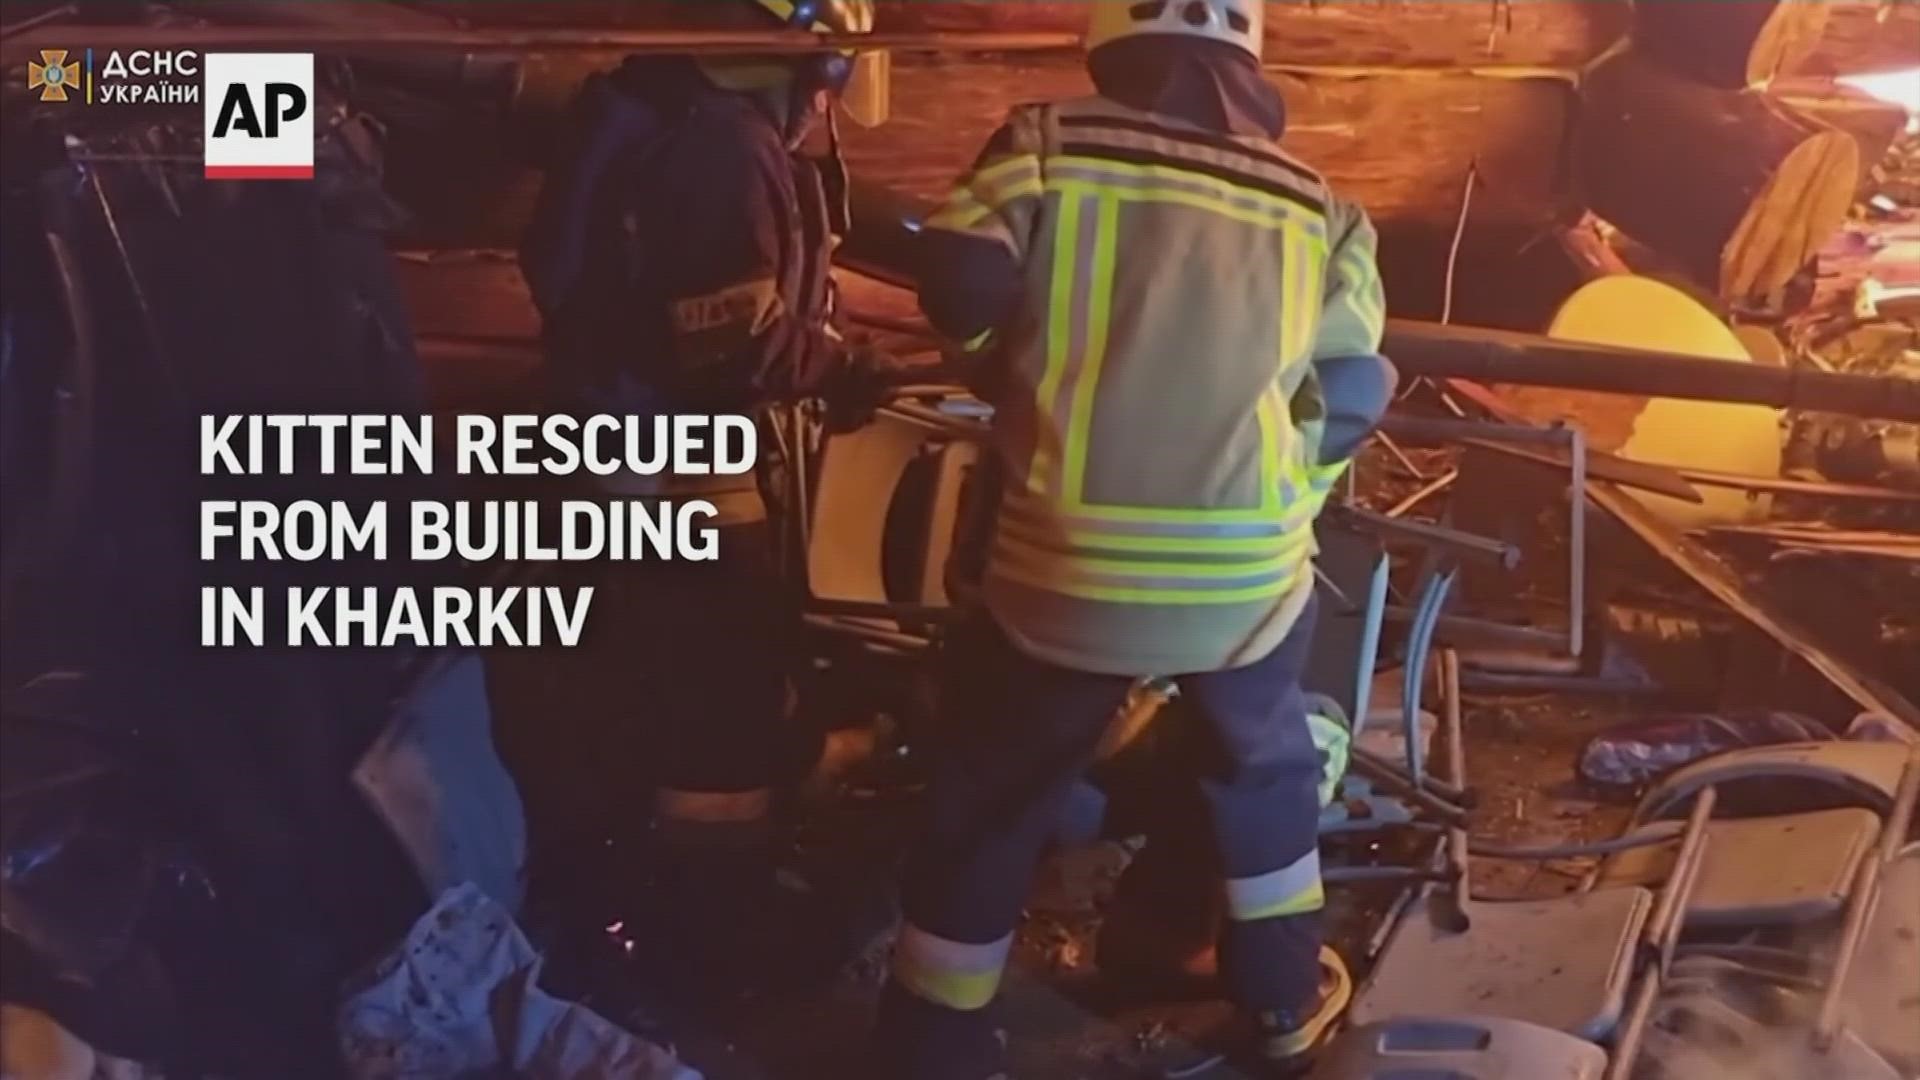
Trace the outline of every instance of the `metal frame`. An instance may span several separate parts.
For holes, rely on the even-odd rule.
[[[1415,807],[1449,820],[1464,817],[1464,810],[1428,793],[1423,778],[1417,689],[1411,696],[1412,705],[1404,707],[1402,722],[1407,751],[1407,770],[1369,754],[1358,745],[1371,706],[1372,686],[1383,633],[1391,565],[1390,559],[1384,552],[1375,565],[1363,614],[1361,649],[1355,672],[1354,714],[1350,719],[1349,772],[1362,774],[1345,778],[1341,798],[1322,810],[1318,831],[1326,834],[1409,825],[1415,820]],[[1344,873],[1332,868],[1324,875],[1329,882],[1392,879],[1408,876],[1401,868],[1362,868],[1368,873]],[[1366,817],[1355,820],[1344,804],[1358,801],[1369,807]]]
[[[1409,900],[1397,906],[1376,941],[1383,945],[1424,895],[1434,906],[1428,911],[1454,933],[1470,932],[1475,907],[1490,902],[1474,900],[1471,890],[1470,856],[1527,861],[1605,853],[1623,846],[1673,842],[1677,835],[1681,846],[1672,872],[1656,894],[1654,907],[1638,934],[1632,965],[1643,970],[1630,990],[1614,1034],[1607,1080],[1628,1080],[1651,1015],[1673,964],[1684,923],[1682,916],[1700,879],[1708,840],[1707,827],[1716,804],[1717,791],[1709,786],[1696,795],[1685,825],[1677,830],[1663,830],[1656,836],[1534,850],[1475,848],[1471,843],[1464,818],[1450,823],[1438,865],[1412,871],[1407,876],[1424,883],[1409,892]],[[1460,659],[1452,649],[1443,649],[1438,657],[1449,773],[1456,784],[1465,781],[1465,757],[1460,690]],[[1916,769],[1916,786],[1920,788],[1920,769]],[[1430,882],[1442,886],[1436,895]]]
[[[1428,443],[1478,441],[1565,448],[1572,476],[1569,487],[1569,569],[1568,624],[1562,631],[1511,625],[1477,618],[1453,616],[1443,618],[1438,625],[1439,631],[1525,645],[1548,645],[1572,659],[1581,659],[1585,649],[1587,525],[1585,500],[1589,471],[1588,444],[1580,428],[1566,424],[1543,428],[1504,423],[1398,417],[1389,417],[1383,429],[1396,436]],[[1389,614],[1396,618],[1410,620],[1418,613],[1397,608]]]
[[[1883,821],[1878,850],[1862,863],[1844,917],[1840,939],[1820,1003],[1813,1035],[1815,1048],[1823,1052],[1831,1049],[1840,1031],[1843,1000],[1842,993],[1864,938],[1869,918],[1880,897],[1882,876],[1902,851],[1920,800],[1920,750],[1910,754],[1892,810]]]
[[[851,638],[876,651],[894,654],[913,654],[933,646],[941,628],[954,622],[961,613],[953,606],[908,602],[874,602],[820,597],[814,593],[808,568],[815,494],[828,440],[816,411],[804,403],[776,410],[774,423],[781,436],[781,450],[788,457],[779,514],[792,519],[779,530],[786,548],[782,562],[801,597],[804,623],[811,628]],[[896,387],[880,412],[954,439],[980,442],[986,435],[978,421],[921,403],[923,398],[966,393],[963,387],[933,384]]]
[[[1616,1030],[1607,1080],[1631,1080],[1642,1042],[1656,1003],[1670,973],[1685,921],[1683,915],[1702,873],[1707,842],[1707,825],[1716,802],[1717,791],[1709,786],[1697,795],[1681,839],[1673,870],[1659,893],[1655,908],[1642,934],[1642,962],[1649,966],[1638,985]]]

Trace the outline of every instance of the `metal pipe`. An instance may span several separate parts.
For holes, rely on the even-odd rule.
[[[1678,353],[1564,342],[1542,335],[1390,318],[1382,350],[1405,376],[1453,378],[1701,400],[1736,402],[1825,411],[1872,418],[1920,421],[1920,382],[1888,376],[1871,376],[1731,363]],[[919,205],[880,188],[855,195],[857,225],[847,247],[858,248],[903,283],[912,279],[909,237],[918,230]],[[1540,436],[1543,442],[1565,441],[1557,436]],[[1484,428],[1464,437],[1488,437]],[[1399,434],[1391,421],[1384,430]]]
[[[1589,448],[1587,455],[1587,469],[1591,479],[1609,480],[1627,487],[1659,494],[1695,504],[1703,503],[1704,497],[1678,473],[1667,467],[1643,463],[1603,453],[1595,453]],[[1469,449],[1483,449],[1554,469],[1567,470],[1571,468],[1571,458],[1556,451],[1535,447],[1504,444],[1492,437],[1465,440],[1461,445]]]
[[[1568,844],[1534,848],[1512,848],[1476,844],[1470,845],[1470,853],[1479,857],[1507,861],[1539,861],[1602,856],[1670,843],[1684,832],[1684,824],[1676,822],[1662,822],[1644,832],[1597,842]]]
[[[1500,671],[1473,670],[1464,675],[1466,687],[1477,692],[1492,694],[1557,694],[1630,697],[1655,695],[1664,691],[1659,686],[1624,677],[1566,674],[1531,674]]]
[[[1382,347],[1404,376],[1453,378],[1701,400],[1739,402],[1832,412],[1871,418],[1920,421],[1920,382],[1889,376],[1871,376],[1731,363],[1678,353],[1564,342],[1542,335],[1390,318]],[[911,239],[923,214],[918,203],[881,188],[855,193],[856,227],[846,246],[901,285],[912,280]],[[1460,437],[1488,437],[1484,428]],[[1540,436],[1540,442],[1565,441],[1552,436]],[[1392,420],[1384,429],[1398,435]]]
[[[1561,631],[1534,627],[1513,625],[1472,617],[1442,615],[1435,628],[1452,641],[1527,648],[1542,645],[1563,646],[1567,637]],[[1393,606],[1386,611],[1387,620],[1397,623],[1410,623],[1418,617],[1418,611],[1402,606]]]
[[[1838,948],[1821,1002],[1814,1031],[1814,1045],[1823,1051],[1831,1047],[1840,1027],[1843,990],[1865,934],[1869,918],[1877,903],[1882,872],[1898,857],[1914,818],[1916,803],[1920,803],[1920,751],[1909,755],[1892,808],[1883,823],[1877,848],[1861,867],[1848,903]]]
[[[1358,740],[1366,725],[1371,705],[1372,687],[1377,665],[1391,576],[1391,560],[1383,552],[1377,560],[1370,580],[1361,638],[1359,662],[1356,666],[1356,683],[1354,695],[1354,715],[1351,719],[1350,729],[1354,740]]]
[[[1503,443],[1564,445],[1569,441],[1568,428],[1494,423],[1390,414],[1382,420],[1381,429],[1395,437],[1426,445],[1434,445],[1478,440]]]
[[[1633,1076],[1641,1043],[1661,987],[1661,979],[1650,976],[1637,985],[1619,1028],[1619,1036],[1610,1058],[1605,1080],[1629,1080]]]
[[[1540,427],[1414,417],[1389,417],[1382,426],[1412,439],[1436,443],[1467,443],[1502,448],[1507,444],[1524,446],[1533,444],[1564,445],[1571,478],[1569,493],[1569,569],[1568,624],[1565,631],[1549,634],[1497,624],[1489,624],[1500,633],[1535,641],[1544,641],[1561,647],[1567,656],[1577,659],[1583,655],[1585,630],[1587,529],[1585,495],[1589,473],[1588,447],[1583,430],[1567,425]]]
[[[1341,506],[1330,511],[1358,529],[1392,537],[1396,536],[1431,547],[1442,549],[1448,554],[1478,561],[1490,562],[1510,571],[1520,563],[1522,553],[1517,546],[1442,526],[1392,517],[1356,506]]]
[[[1430,774],[1423,778],[1423,788],[1461,810],[1469,810],[1475,805],[1470,793],[1448,780]],[[1389,760],[1356,746],[1351,749],[1355,760],[1363,756],[1380,768],[1392,773],[1397,782],[1411,789],[1411,777],[1404,769]]]
[[[1568,623],[1566,634],[1568,655],[1575,658],[1582,657],[1584,647],[1586,587],[1587,516],[1586,493],[1588,474],[1587,444],[1583,429],[1567,425],[1564,429],[1570,438],[1569,449],[1572,473],[1568,496],[1570,506]]]
[[[1467,810],[1451,802],[1429,782],[1427,791],[1417,788],[1402,774],[1390,764],[1357,747],[1350,748],[1350,768],[1399,797],[1405,799],[1450,825],[1465,822]]]
[[[1406,667],[1403,673],[1403,701],[1402,722],[1410,777],[1416,786],[1424,786],[1426,780],[1419,726],[1427,660],[1430,654],[1436,624],[1454,582],[1457,570],[1449,565],[1432,576],[1418,604],[1418,613],[1410,630],[1406,651]]]
[[[1459,671],[1460,665],[1458,652],[1448,647],[1440,654],[1440,672],[1449,779],[1458,786],[1465,788],[1467,778]],[[1449,859],[1463,906],[1470,892],[1468,884],[1469,859],[1471,848],[1470,838],[1463,821],[1448,834]]]
[[[1427,867],[1379,866],[1375,867],[1331,867],[1322,871],[1323,882],[1331,885],[1413,881],[1418,882],[1446,882],[1449,875],[1443,870]]]
[[[1642,1040],[1661,990],[1684,924],[1684,908],[1693,893],[1703,867],[1707,827],[1717,800],[1717,790],[1709,786],[1696,797],[1673,868],[1643,931],[1643,942],[1657,949],[1657,957],[1635,989],[1633,998],[1625,1013],[1606,1076],[1607,1080],[1628,1080],[1633,1076]]]
[[[1802,495],[1827,498],[1846,498],[1903,502],[1920,502],[1920,491],[1906,490],[1871,485],[1774,477],[1754,477],[1683,466],[1663,466],[1691,483],[1704,486],[1778,494]]]
[[[1450,826],[1443,845],[1446,872],[1453,885],[1438,894],[1434,910],[1435,919],[1451,932],[1463,933],[1471,929],[1470,838],[1464,818]],[[1442,651],[1440,659],[1443,722],[1447,744],[1449,780],[1464,790],[1467,782],[1463,728],[1459,690],[1457,653],[1450,648]]]
[[[1388,321],[1383,349],[1403,375],[1560,387],[1614,393],[1755,404],[1902,421],[1920,421],[1920,381],[1888,376],[1871,376],[1731,363],[1665,352],[1563,342],[1545,336],[1484,328],[1464,328],[1398,319]]]
[[[1644,940],[1661,952],[1663,970],[1684,923],[1684,906],[1690,894],[1705,852],[1707,826],[1717,801],[1717,789],[1708,786],[1697,795],[1686,825],[1674,863],[1644,930]]]

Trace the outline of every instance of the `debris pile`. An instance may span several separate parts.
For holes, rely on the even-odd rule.
[[[1897,139],[1873,174],[1873,184],[1846,227],[1820,253],[1815,301],[1786,328],[1798,361],[1827,370],[1920,379],[1920,131],[1909,131]],[[1845,482],[1889,484],[1920,490],[1920,426],[1812,414],[1796,416],[1788,443],[1788,462],[1799,472]]]
[[[410,1080],[503,1072],[543,1080],[700,1080],[700,1074],[680,1063],[671,1051],[632,1036],[584,1006],[557,999],[540,988],[541,959],[507,910],[470,884],[447,890],[393,951],[383,958],[342,1006],[339,1025],[343,1055],[353,1080]]]

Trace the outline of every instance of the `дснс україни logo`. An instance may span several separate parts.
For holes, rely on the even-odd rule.
[[[202,53],[192,49],[152,49],[106,50],[104,64],[96,66],[93,49],[82,50],[84,61],[68,61],[71,49],[40,50],[41,61],[28,63],[28,90],[38,90],[40,102],[66,102],[79,99],[90,105],[200,106],[203,111],[205,175],[211,179],[310,179],[314,176],[315,126],[315,56],[310,53]]]
[[[67,102],[69,88],[77,88],[80,78],[80,66],[77,61],[67,62],[67,50],[40,50],[41,62],[28,61],[28,90],[40,90],[39,102]]]

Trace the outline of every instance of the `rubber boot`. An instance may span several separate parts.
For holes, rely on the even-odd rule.
[[[881,993],[869,1062],[862,1075],[874,1080],[1008,1080],[1007,1035],[996,1019],[995,1004],[979,1011],[960,1011],[932,1004],[890,980]]]
[[[1353,991],[1352,978],[1342,958],[1330,947],[1322,947],[1320,954],[1321,978],[1317,996],[1309,1006],[1292,1013],[1263,1013],[1253,1018],[1257,1034],[1256,1050],[1258,1057],[1275,1077],[1289,1078],[1301,1076],[1311,1067],[1315,1053],[1326,1043],[1351,1003]]]
[[[1226,916],[1223,896],[1207,883],[1220,881],[1223,875],[1217,852],[1209,841],[1211,827],[1205,804],[1190,784],[1164,781],[1154,789],[1149,841],[1119,880],[1096,943],[1096,961],[1101,971],[1165,998],[1193,998],[1217,995],[1219,970],[1217,946]],[[1346,770],[1350,738],[1344,710],[1329,697],[1308,694],[1308,714],[1314,740],[1323,757],[1322,807],[1334,796]],[[1174,753],[1193,751],[1176,741]]]

